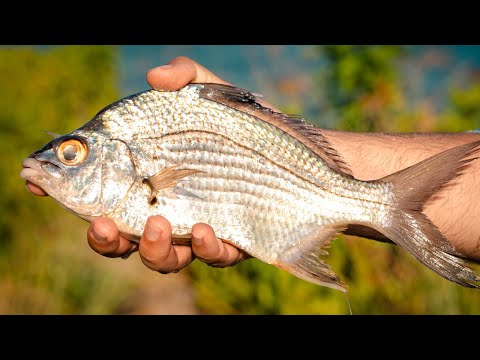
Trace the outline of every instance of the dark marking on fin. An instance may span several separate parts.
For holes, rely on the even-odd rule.
[[[150,176],[150,177],[143,180],[143,183],[147,184],[151,188],[151,193],[148,198],[149,204],[153,206],[157,201],[156,194],[163,189],[174,188],[182,178],[201,172],[201,170],[191,169],[177,169],[178,165],[174,165],[160,171],[154,175]]]
[[[204,83],[200,93],[201,98],[207,99],[246,113],[270,124],[276,127],[299,140],[307,146],[324,160],[329,167],[345,176],[352,178],[352,173],[349,167],[336,150],[331,145],[318,128],[306,123],[303,118],[295,115],[289,115],[274,111],[261,105],[257,100],[254,94],[249,91],[228,85],[208,83]]]

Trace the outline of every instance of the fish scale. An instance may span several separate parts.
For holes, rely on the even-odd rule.
[[[362,181],[355,179],[341,157],[325,138],[322,132],[297,117],[291,117],[262,107],[248,91],[225,85],[213,84],[191,84],[177,91],[147,91],[127,97],[109,105],[83,126],[63,136],[58,137],[25,160],[22,176],[41,187],[65,208],[88,221],[98,216],[107,216],[114,220],[123,236],[133,241],[139,241],[148,216],[162,215],[171,222],[173,239],[189,236],[193,225],[200,222],[210,224],[219,238],[234,245],[260,260],[283,269],[304,280],[345,291],[346,286],[321,257],[328,254],[325,249],[337,235],[352,225],[359,225],[378,233],[408,251],[425,265],[444,277],[467,287],[477,287],[480,280],[422,211],[423,205],[436,191],[461,173],[480,149],[480,142],[452,149],[385,178],[373,181]],[[63,155],[64,144],[69,144],[67,155]]]
[[[127,118],[115,115],[116,109],[104,121],[106,126],[110,128],[111,136],[128,141],[132,133],[139,134],[139,138],[158,138],[159,134],[166,135],[183,131],[204,131],[234,139],[242,145],[268,157],[273,161],[284,164],[288,169],[298,174],[303,172],[304,162],[288,161],[292,158],[301,159],[311,159],[311,151],[298,141],[293,140],[294,144],[287,151],[283,146],[293,139],[288,139],[285,135],[270,125],[258,121],[254,118],[245,114],[239,114],[228,109],[225,113],[225,107],[205,100],[199,99],[194,87],[183,91],[189,96],[193,99],[197,98],[196,102],[177,103],[178,94],[172,93],[161,93],[152,91],[141,94],[136,102],[146,102],[152,107],[174,109],[164,117],[153,119],[145,119],[147,125],[143,125],[143,118]],[[319,171],[329,172],[325,165],[316,161],[317,155],[313,159]],[[203,122],[196,121],[198,117],[203,117]],[[168,132],[164,124],[169,123]],[[119,104],[118,108],[122,109],[122,104]],[[137,108],[133,103],[130,107]],[[125,124],[130,128],[125,130]],[[265,149],[267,142],[269,146]],[[307,155],[303,156],[304,151]]]
[[[365,193],[356,194],[355,189],[350,192],[341,187],[341,181],[337,183],[338,192],[347,193],[344,202],[351,202],[342,207],[344,211],[339,211],[338,200],[312,184],[303,180],[306,178],[318,185],[318,177],[329,178],[327,170],[317,158],[316,165],[310,167],[310,172],[304,170],[307,157],[296,147],[279,147],[273,142],[267,147],[256,146],[256,138],[267,139],[285,144],[282,140],[286,136],[277,131],[272,135],[268,131],[270,126],[258,126],[260,130],[243,131],[241,136],[225,131],[215,133],[217,126],[198,128],[199,121],[185,121],[185,117],[176,116],[171,112],[171,123],[184,125],[180,127],[170,126],[172,133],[152,138],[150,133],[141,133],[150,149],[155,149],[152,158],[164,160],[153,166],[154,161],[136,161],[146,167],[142,176],[147,177],[172,164],[182,164],[182,168],[193,168],[207,172],[208,179],[198,175],[191,176],[188,181],[178,184],[196,195],[205,202],[214,203],[204,206],[203,202],[197,202],[194,206],[182,205],[182,212],[191,214],[190,222],[202,222],[210,224],[216,231],[218,236],[227,239],[247,239],[247,243],[257,242],[255,256],[265,261],[270,261],[287,247],[299,243],[304,236],[311,236],[318,230],[318,226],[325,222],[320,215],[327,213],[338,221],[349,221],[349,213],[356,204],[348,198],[348,194],[364,197]],[[244,229],[232,231],[225,223],[225,217],[229,213],[224,204],[244,204],[249,210],[242,210],[242,215],[248,219],[255,218],[256,214],[265,212],[270,214],[270,227],[266,228],[263,222],[257,225],[250,220],[244,221]],[[239,178],[252,185],[248,192],[232,194],[231,190],[239,191],[235,179]],[[181,235],[190,232],[189,226],[184,223],[177,225],[173,224],[173,231]],[[171,205],[167,202],[162,213],[168,219],[175,211],[168,212],[169,206],[180,207],[178,201]],[[138,219],[159,213],[157,208],[148,208],[146,214]],[[355,213],[362,213],[364,219],[369,217],[362,203]],[[197,155],[205,146],[209,149],[201,161]],[[204,119],[213,119],[219,110],[214,106],[212,116],[206,116],[203,109]],[[258,157],[264,157],[270,161],[264,164],[254,161]],[[264,190],[270,183],[284,185],[278,189],[274,184],[268,192]],[[226,120],[232,127],[237,128],[236,120],[232,118]],[[240,123],[253,125],[252,119],[245,117]],[[257,173],[269,174],[273,172],[277,175],[273,179]],[[291,173],[279,167],[275,161],[281,161],[282,167],[288,167]],[[298,204],[294,211],[287,211],[293,202]],[[275,251],[267,246],[273,242],[277,242]],[[220,159],[225,161],[220,168],[215,167]],[[187,113],[183,108],[175,107],[182,114]],[[302,152],[308,152],[312,156],[311,150],[304,148]],[[209,216],[223,212],[224,216]],[[288,220],[279,223],[277,217]],[[285,195],[289,192],[293,193],[288,199]],[[269,228],[284,229],[273,231]],[[139,227],[131,223],[130,227]],[[240,213],[235,209],[234,214]]]

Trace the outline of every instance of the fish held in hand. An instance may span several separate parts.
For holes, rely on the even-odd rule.
[[[274,265],[310,282],[344,291],[346,286],[325,261],[328,246],[335,237],[348,229],[388,240],[400,246],[425,265],[447,279],[467,287],[479,287],[480,279],[472,270],[422,211],[425,202],[437,191],[457,176],[473,161],[480,150],[480,142],[458,146],[382,179],[363,182],[354,178],[347,165],[318,129],[298,118],[273,111],[260,105],[252,93],[231,86],[216,84],[190,84],[176,92],[150,90],[124,98],[108,106],[84,125],[68,134],[57,137],[24,160],[21,176],[41,188],[66,209],[88,221],[101,215],[114,220],[123,236],[133,241],[139,241],[148,216],[161,214],[171,222],[174,239],[189,239],[192,225],[204,222],[212,226],[217,236],[262,261]]]

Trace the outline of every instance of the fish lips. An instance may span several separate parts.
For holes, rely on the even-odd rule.
[[[22,164],[23,168],[20,173],[20,177],[42,188],[46,181],[50,181],[55,179],[59,179],[63,178],[63,173],[61,168],[49,162],[43,161],[38,160],[36,157],[39,153],[34,153],[23,160]]]

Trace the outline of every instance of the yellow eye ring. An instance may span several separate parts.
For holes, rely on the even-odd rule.
[[[67,165],[76,165],[80,163],[85,160],[88,154],[88,149],[85,143],[76,138],[72,138],[64,141],[58,146],[56,154],[58,159],[63,163]]]

